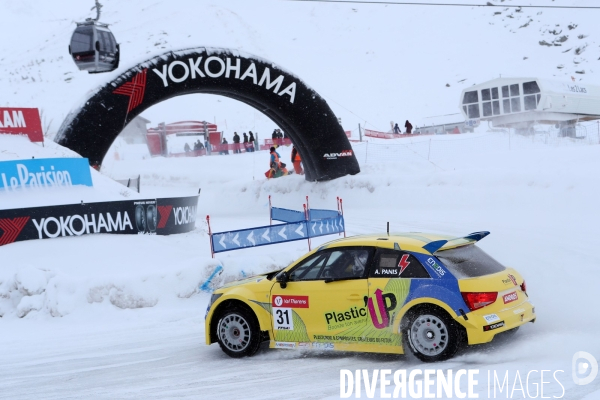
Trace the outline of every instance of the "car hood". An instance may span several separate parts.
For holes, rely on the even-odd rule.
[[[218,290],[223,289],[244,285],[253,284],[260,282],[268,278],[266,277],[271,273],[265,273],[267,274],[263,274],[257,275],[247,278],[230,282],[218,288]]]

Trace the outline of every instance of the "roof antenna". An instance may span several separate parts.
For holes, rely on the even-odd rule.
[[[389,220],[387,223],[387,233],[389,237]]]

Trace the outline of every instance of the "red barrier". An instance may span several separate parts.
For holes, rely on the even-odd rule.
[[[388,133],[375,131],[366,129],[364,130],[365,136],[378,138],[387,139],[396,139],[402,137],[402,135],[398,134]]]
[[[268,146],[268,148],[267,149],[275,145],[280,146],[287,145],[285,146],[292,145],[292,141],[287,138],[283,138],[285,139],[265,139],[264,142],[264,146]],[[261,148],[262,150],[262,145]]]
[[[217,153],[225,151],[233,151],[238,150],[241,152],[246,152],[250,151],[254,147],[249,143],[235,143],[231,144],[225,144],[213,145],[212,148],[212,154]]]
[[[412,137],[417,136],[421,136],[432,135],[432,133],[424,133],[398,134],[383,132],[376,131],[365,129],[364,132],[365,132],[365,136],[378,138],[385,139],[395,139]]]

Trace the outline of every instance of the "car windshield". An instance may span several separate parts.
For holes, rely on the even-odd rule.
[[[437,252],[435,255],[451,272],[457,279],[466,278],[472,278],[497,273],[505,270],[506,268],[475,245],[468,245],[460,247],[454,248]]]

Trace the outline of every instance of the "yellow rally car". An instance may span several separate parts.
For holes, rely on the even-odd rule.
[[[422,361],[431,362],[451,358],[462,343],[477,344],[489,342],[500,332],[513,330],[526,323],[535,321],[535,310],[527,295],[525,282],[517,271],[503,266],[476,246],[476,242],[490,233],[477,232],[460,238],[418,233],[356,236],[330,242],[310,252],[283,270],[231,283],[214,291],[208,308],[205,321],[206,344],[218,342],[225,353],[233,357],[249,356],[255,353],[263,341],[270,341],[270,348],[332,350],[403,354],[407,348]]]

